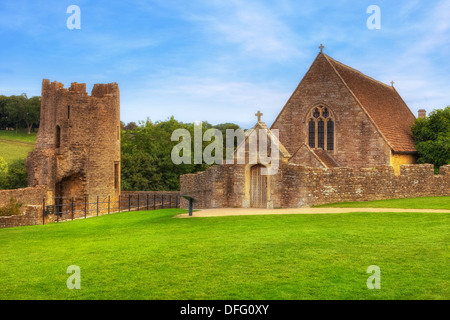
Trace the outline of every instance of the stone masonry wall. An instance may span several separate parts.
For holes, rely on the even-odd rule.
[[[49,196],[49,189],[45,186],[39,186],[35,187],[31,187],[18,189],[6,190],[0,190],[0,208],[9,204],[11,198],[28,205],[41,205],[43,198]]]
[[[42,206],[22,206],[23,213],[20,215],[8,216],[0,217],[0,228],[14,227],[31,225],[42,224]]]
[[[29,155],[26,163],[29,186],[46,185],[59,197],[82,197],[88,195],[90,203],[94,201],[97,196],[120,195],[120,95],[117,83],[101,84],[95,84],[90,96],[86,91],[86,84],[72,83],[69,89],[64,88],[62,84],[44,79],[42,83],[41,122],[36,141],[36,150]]]
[[[433,166],[429,164],[419,165],[401,165],[400,174],[395,176],[393,166],[381,166],[356,170],[344,167],[332,168],[315,168],[292,164],[282,164],[277,174],[268,178],[270,194],[268,201],[268,207],[278,208],[287,208],[306,207],[321,204],[349,201],[360,201],[430,196],[450,196],[450,166],[444,166],[440,168],[440,175],[434,175]],[[203,172],[181,176],[181,194],[191,196],[195,199],[194,208],[243,207],[248,207],[244,187],[246,178],[243,172],[243,166],[234,165],[216,165]],[[187,208],[187,202],[182,202],[182,207]]]
[[[84,199],[74,199],[75,202],[72,208],[70,201],[64,204],[59,221],[65,220],[85,218],[85,208],[88,217],[130,210],[133,211],[150,209],[175,208],[180,206],[180,191],[123,191],[120,196],[113,196],[100,197],[85,205]],[[0,191],[0,207],[8,205],[11,198],[23,203],[21,210],[21,215],[0,217],[0,228],[42,224],[43,222],[43,212],[42,205],[45,197],[45,205],[58,205],[59,201],[52,198],[52,192],[45,186],[39,186],[20,189]],[[45,224],[58,221],[58,219],[54,213],[50,215],[45,215]],[[86,197],[86,201],[89,201],[89,197]],[[119,197],[120,199],[120,209],[119,206]]]
[[[359,173],[350,168],[334,168],[328,169],[304,167],[297,165],[288,165],[279,176],[273,178],[273,189],[272,200],[275,207],[302,207],[336,202],[355,201],[362,201],[401,198],[432,196],[450,196],[450,166],[441,167],[441,175],[434,175],[433,165],[402,165],[400,175],[396,176],[391,166],[382,166],[370,168],[362,168]]]
[[[0,217],[0,228],[12,227],[28,225],[41,224],[42,222],[42,203],[44,197],[51,197],[51,193],[46,186],[39,186],[35,187],[31,187],[11,190],[0,190],[0,207],[7,206],[12,198],[24,204],[21,208],[22,215]]]
[[[180,195],[187,195],[195,198],[194,208],[215,208],[241,206],[242,196],[244,193],[244,186],[245,178],[243,165],[216,165],[209,168],[205,171],[194,174],[185,174],[180,177],[181,186]],[[181,208],[188,208],[188,201],[182,197],[181,204]]]

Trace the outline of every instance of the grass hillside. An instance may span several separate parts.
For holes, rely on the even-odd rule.
[[[17,160],[25,160],[29,152],[34,150],[36,137],[35,132],[29,135],[25,132],[19,132],[0,130],[0,156],[4,158],[8,164],[10,164]]]
[[[0,299],[450,299],[450,267],[449,263],[450,215],[432,213],[361,213],[306,215],[268,215],[178,219],[175,215],[187,211],[179,209],[165,209],[156,211],[120,213],[80,220],[45,225],[0,229]],[[65,284],[69,276],[66,272],[70,265],[79,266],[81,271],[81,290],[69,290]],[[369,290],[366,285],[368,277],[367,268],[375,264],[381,269],[381,289]]]

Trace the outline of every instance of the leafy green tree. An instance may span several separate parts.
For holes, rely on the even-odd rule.
[[[24,112],[22,116],[27,128],[27,132],[29,135],[34,125],[38,125],[40,120],[40,116],[41,98],[40,96],[36,96],[29,98],[27,103]]]
[[[230,123],[225,123],[221,124],[213,125],[215,126],[213,127],[219,130],[225,135],[227,129],[231,129],[236,130],[241,128],[236,124]]]
[[[11,189],[23,188],[27,187],[27,174],[25,164],[25,160],[16,160],[9,165],[8,173],[10,190]]]
[[[124,130],[128,131],[136,129],[138,126],[135,122],[131,122],[127,124],[124,128]]]
[[[200,164],[194,164],[194,123],[181,123],[172,117],[165,121],[158,121],[154,123],[148,119],[146,122],[140,122],[138,126],[132,129],[122,131],[121,154],[122,160],[121,167],[122,190],[179,190],[180,186],[179,179],[180,175],[188,173],[194,173],[199,171],[203,171],[210,166],[204,163]],[[178,165],[174,164],[171,157],[173,147],[179,143],[179,141],[171,141],[172,133],[177,129],[187,129],[191,136],[191,163],[188,164],[182,163]],[[208,129],[217,128],[206,122],[202,122],[202,134]],[[226,129],[232,128],[232,124],[220,126],[219,130],[224,133]],[[203,141],[203,149],[210,143],[210,141]]]
[[[17,130],[23,125],[27,128],[28,135],[30,133],[33,125],[38,125],[40,116],[40,97],[33,97],[29,99],[25,93],[21,95],[17,96],[12,96],[8,97],[5,107],[5,112],[9,120]]]
[[[6,106],[9,99],[7,96],[1,95],[0,96],[0,129],[4,129],[8,127],[9,125],[8,112],[7,114]]]
[[[0,174],[0,190],[5,189],[12,189],[23,188],[27,187],[27,174],[25,166],[25,160],[17,160],[9,164],[7,174]]]
[[[122,190],[178,190],[180,186],[179,181],[179,175],[186,173],[191,173],[206,169],[205,165],[184,164],[176,165],[172,162],[171,155],[172,148],[179,142],[170,141],[172,133],[175,129],[182,128],[189,129],[189,125],[176,121],[173,117],[166,121],[160,121],[153,123],[149,120],[142,122],[139,126],[132,130],[128,131],[122,131],[122,141],[121,145],[122,161]]]
[[[213,127],[221,131],[223,136],[223,154],[225,160],[227,152],[226,139],[226,130],[231,129],[229,130],[234,130],[241,129],[237,124],[229,123],[225,123],[221,124],[213,125],[215,126]],[[237,148],[236,141],[235,140],[233,149]]]
[[[22,120],[24,111],[25,111],[28,99],[25,93],[19,96],[10,96],[6,104],[6,111],[8,114],[9,119],[12,121],[16,130],[17,131]]]
[[[0,175],[4,175],[7,174],[8,170],[8,165],[6,161],[5,161],[3,157],[0,156]]]
[[[416,148],[419,154],[418,163],[429,163],[434,164],[436,170],[443,165],[450,164],[450,106],[448,106],[444,109],[438,109],[431,112],[428,117],[416,119],[415,123],[411,126],[412,133],[416,143]]]

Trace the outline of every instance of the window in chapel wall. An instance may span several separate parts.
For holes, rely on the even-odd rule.
[[[334,124],[333,120],[329,120],[327,123],[327,150],[330,151],[334,150]]]
[[[324,149],[325,134],[324,133],[324,122],[321,118],[318,122],[318,148]]]
[[[315,148],[315,121],[311,119],[309,122],[309,145],[311,148]]]
[[[329,108],[324,106],[319,106],[311,109],[308,118],[307,140],[309,147],[314,148],[318,148],[323,149],[329,151],[334,151],[335,148],[334,143],[335,120],[334,119],[333,114]]]

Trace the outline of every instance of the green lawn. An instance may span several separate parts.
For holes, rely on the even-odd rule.
[[[179,209],[165,209],[156,211],[121,213],[86,219],[46,225],[0,229],[0,299],[450,299],[449,214],[413,213],[362,213],[307,215],[269,215],[179,219],[172,216],[186,211]],[[381,290],[369,290],[365,284],[369,275],[365,272],[371,264],[381,268]],[[70,290],[65,286],[69,275],[66,271],[71,264],[81,268],[81,290]]]
[[[23,160],[27,157],[29,152],[34,150],[35,147],[36,133],[28,135],[26,132],[19,131],[21,132],[8,131],[0,130],[0,156],[4,158],[9,164],[17,160]]]
[[[12,131],[0,130],[0,139],[4,139],[16,141],[27,142],[33,144],[34,144],[36,139],[36,135],[35,131],[34,133],[27,134],[26,130],[22,129],[18,131]]]
[[[355,202],[348,202],[336,203],[314,206],[315,207],[327,207],[350,208],[394,208],[417,209],[450,209],[450,196],[444,196],[440,197],[421,197],[417,198],[395,199],[373,201]]]

